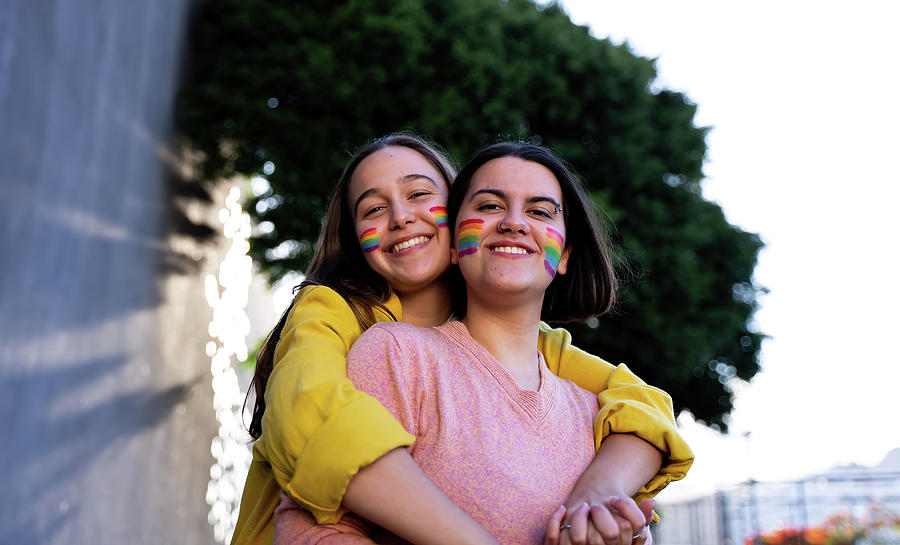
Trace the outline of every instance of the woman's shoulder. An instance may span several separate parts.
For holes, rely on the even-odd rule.
[[[542,362],[542,381],[545,380],[555,385],[556,396],[563,398],[565,404],[571,407],[579,407],[594,414],[599,408],[597,395],[589,390],[582,387],[568,379],[557,376],[548,368],[546,362],[539,352]]]
[[[437,332],[438,328],[426,328],[403,322],[379,322],[370,327],[363,335],[366,336],[377,336],[383,338],[391,338],[402,344],[414,344],[427,343],[440,337]]]
[[[319,302],[327,302],[331,304],[342,304],[349,308],[349,303],[335,290],[327,286],[316,284],[305,284],[300,287],[294,298],[294,306]]]
[[[313,321],[338,325],[341,330],[346,328],[358,330],[358,324],[350,304],[339,294],[331,288],[319,285],[305,285],[296,294],[290,308],[287,320],[287,328],[302,322]]]
[[[441,334],[439,327],[425,328],[402,322],[381,322],[375,324],[363,333],[352,349],[356,352],[381,351],[385,349],[400,353],[406,361],[418,360],[427,361],[434,359],[435,354],[443,354],[446,350],[447,338]]]
[[[345,316],[355,316],[350,302],[333,288],[318,284],[306,284],[299,289],[293,300],[291,312],[301,309],[312,307],[330,314],[339,314]],[[394,293],[382,304],[383,308],[372,308],[377,322],[387,322],[398,321],[402,319],[402,312],[399,298]]]

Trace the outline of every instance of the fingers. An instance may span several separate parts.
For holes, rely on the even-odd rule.
[[[640,503],[638,507],[645,518],[645,525],[651,524],[653,520],[653,511],[655,507],[655,500],[651,499],[646,499]]]
[[[639,530],[635,530],[630,521],[624,517],[613,515],[619,527],[618,545],[629,545],[634,541],[634,537]]]
[[[566,511],[564,506],[560,505],[551,515],[547,523],[545,534],[544,545],[558,545],[561,531],[561,526],[565,517]]]
[[[648,525],[640,529],[639,534],[635,533],[639,536],[632,541],[633,545],[652,545],[652,535]]]
[[[635,531],[633,535],[637,535],[637,530],[641,528],[649,523],[648,518],[645,514],[635,503],[632,499],[628,498],[614,497],[610,499],[610,506],[614,508],[621,516],[627,520]],[[641,506],[648,502],[644,501]],[[652,510],[652,504],[649,509]]]
[[[610,506],[581,504],[573,510],[567,521],[564,508],[558,508],[551,517],[546,532],[545,544],[550,545],[652,545],[652,537],[647,527],[652,517],[652,511],[655,506],[654,500],[644,500],[639,507],[632,499],[615,497],[610,499]],[[568,526],[564,531],[558,527],[563,524]]]
[[[573,510],[571,515],[566,522],[572,526],[562,535],[561,543],[566,544],[565,538],[573,545],[586,545],[589,522],[588,518],[590,513],[590,506],[586,503],[582,503]]]
[[[622,531],[620,527],[620,521],[628,526],[628,540],[623,543],[629,543],[632,535],[630,532],[630,523],[625,519],[615,514],[605,506],[601,505],[593,505],[590,512],[592,525],[602,541],[597,542],[606,545],[620,545],[622,538]]]

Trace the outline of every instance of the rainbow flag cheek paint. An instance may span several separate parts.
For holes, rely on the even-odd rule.
[[[367,253],[377,250],[381,244],[375,227],[365,230],[360,237],[361,246],[364,252]]]
[[[562,249],[563,241],[562,235],[554,229],[547,227],[547,237],[544,248],[545,254],[545,268],[551,277],[554,278],[558,267]]]
[[[441,206],[436,206],[429,209],[429,210],[434,217],[438,226],[446,228],[448,227],[448,215],[445,207]]]
[[[479,239],[482,231],[484,220],[480,219],[471,219],[460,222],[458,240],[458,256],[461,257],[476,253],[480,245]]]

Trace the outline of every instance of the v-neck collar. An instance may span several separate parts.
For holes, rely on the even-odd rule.
[[[541,423],[552,408],[556,401],[558,384],[550,378],[551,374],[541,353],[535,348],[538,360],[540,379],[538,390],[527,390],[520,388],[512,376],[493,355],[472,337],[464,323],[460,321],[452,321],[438,327],[439,331],[466,348],[514,402],[523,409],[530,418]]]

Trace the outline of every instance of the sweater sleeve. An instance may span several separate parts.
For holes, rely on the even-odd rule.
[[[677,430],[671,398],[666,392],[645,383],[635,375],[623,364],[616,366],[572,346],[570,334],[564,329],[554,329],[542,323],[539,338],[539,349],[543,354],[551,372],[597,394],[600,408],[594,423],[595,445],[598,450],[603,440],[611,433],[631,433],[654,445],[663,455],[662,469],[633,497],[637,502],[653,497],[669,483],[683,478],[692,464],[695,456]]]
[[[266,407],[259,446],[270,464],[278,485],[303,507],[311,512],[319,523],[336,523],[342,513],[341,502],[350,479],[360,469],[394,448],[411,445],[414,440],[377,400],[355,388],[346,375],[346,354],[362,332],[348,303],[331,289],[320,286],[303,288],[293,304],[275,352],[275,365],[265,392]]]

